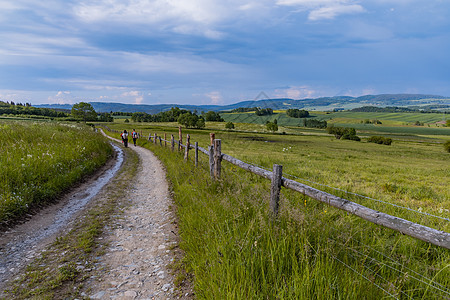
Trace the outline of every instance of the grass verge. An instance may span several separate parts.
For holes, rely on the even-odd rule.
[[[181,239],[180,246],[186,253],[182,263],[188,273],[192,274],[196,297],[200,299],[373,299],[384,298],[427,299],[441,299],[450,296],[450,256],[447,250],[436,247],[370,223],[296,193],[283,189],[280,214],[275,220],[270,217],[268,204],[269,194],[269,181],[224,163],[222,180],[213,182],[209,176],[207,157],[201,155],[200,168],[194,168],[192,161],[184,162],[181,154],[142,139],[140,145],[151,149],[163,162],[166,167],[177,209]],[[252,147],[247,141],[246,146]]]
[[[126,192],[128,182],[132,181],[137,173],[139,162],[139,158],[134,151],[126,149],[126,160],[118,174],[106,188],[105,196],[97,197],[99,201],[93,204],[76,222],[72,229],[66,234],[60,237],[43,252],[39,258],[32,262],[18,279],[11,283],[4,293],[5,299],[66,299],[81,298],[80,293],[84,280],[95,273],[95,258],[103,252],[104,245],[97,239],[102,233],[105,226],[109,224],[112,215],[120,212],[122,208],[121,200]]]

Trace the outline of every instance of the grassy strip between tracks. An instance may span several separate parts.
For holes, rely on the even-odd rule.
[[[77,298],[82,299],[81,292],[84,280],[100,271],[95,269],[96,257],[103,253],[105,245],[98,239],[106,226],[110,224],[111,216],[119,213],[125,208],[121,201],[125,195],[128,185],[133,179],[137,173],[139,162],[139,158],[134,151],[126,150],[126,160],[118,174],[107,187],[106,196],[102,197],[100,201],[93,204],[76,222],[72,229],[66,234],[60,237],[42,253],[40,257],[33,261],[19,278],[11,283],[5,292],[5,299],[73,299]]]

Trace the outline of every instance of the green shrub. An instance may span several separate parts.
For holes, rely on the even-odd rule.
[[[444,147],[447,152],[450,152],[450,140],[448,140],[448,141],[444,143]]]
[[[354,128],[336,127],[332,125],[328,127],[327,128],[327,133],[332,134],[337,138],[335,139],[344,139],[349,140],[360,141],[360,139],[357,135],[356,137],[356,131]]]
[[[235,128],[234,124],[230,121],[231,122],[227,122],[225,126],[226,129],[234,129]]]
[[[391,138],[387,138],[382,136],[373,136],[368,139],[368,142],[370,142],[378,144],[391,145],[392,141],[392,139]]]

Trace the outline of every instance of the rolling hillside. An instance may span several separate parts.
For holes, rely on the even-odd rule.
[[[168,110],[172,107],[178,107],[189,110],[206,111],[229,111],[236,108],[245,107],[252,107],[271,108],[275,110],[283,110],[291,108],[295,108],[313,110],[320,110],[347,109],[371,105],[376,106],[408,106],[435,105],[439,104],[450,105],[450,98],[441,96],[417,94],[383,94],[379,95],[367,95],[359,97],[341,96],[316,98],[314,99],[303,99],[297,100],[285,98],[238,102],[230,105],[192,105],[170,104],[143,105],[116,103],[90,102],[97,112],[144,112],[154,114],[159,112]],[[42,107],[58,109],[70,109],[72,105],[64,104],[45,104],[34,106],[38,107]]]

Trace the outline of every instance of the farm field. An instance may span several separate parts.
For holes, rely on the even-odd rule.
[[[3,137],[0,141],[0,200],[0,224],[6,223],[27,213],[34,207],[53,201],[58,196],[84,176],[91,173],[106,162],[112,154],[111,146],[101,137],[93,132],[91,128],[83,125],[29,121],[12,121],[0,120],[0,131]]]
[[[443,120],[446,118],[444,114],[426,113],[379,113],[357,112],[328,112],[330,113],[310,111],[311,119],[324,120],[330,124],[334,124],[338,126],[350,126],[360,130],[374,132],[415,134],[436,135],[450,135],[450,128],[437,127],[435,123]],[[288,117],[285,112],[276,112],[272,115],[258,116],[253,112],[243,113],[226,113],[220,114],[226,122],[230,121],[234,123],[241,123],[264,124],[268,121],[272,121],[276,119],[279,125],[284,126],[303,126],[303,119]],[[362,124],[365,120],[380,120],[383,125]],[[424,123],[424,126],[412,126],[417,121]]]
[[[194,275],[194,284],[199,298],[281,298],[285,299],[338,298],[351,299],[389,297],[411,299],[441,299],[449,296],[450,258],[448,251],[374,225],[293,192],[283,190],[280,216],[274,223],[268,215],[269,182],[224,163],[224,179],[214,184],[209,178],[207,157],[201,156],[201,167],[196,169],[189,163],[182,163],[182,156],[148,142],[145,137],[138,142],[155,152],[166,165],[175,196],[182,235],[181,248],[186,251],[185,268]],[[449,232],[450,180],[449,154],[444,151],[442,144],[422,141],[397,140],[390,146],[350,141],[337,140],[321,131],[310,130],[308,135],[285,135],[251,132],[230,132],[217,130],[216,137],[222,140],[222,152],[270,170],[273,164],[282,164],[284,176],[340,196],[374,209],[428,226]],[[177,124],[131,123],[107,125],[119,131],[134,128],[146,137],[151,133],[178,137]],[[209,130],[183,130],[183,141],[190,134],[192,143],[196,141],[204,148],[209,144]],[[256,130],[256,124],[240,130],[247,131]],[[220,128],[223,123],[214,123],[214,128]]]

